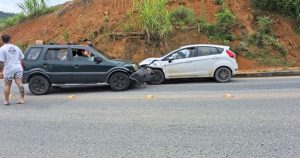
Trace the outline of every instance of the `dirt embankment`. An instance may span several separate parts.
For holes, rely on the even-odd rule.
[[[118,58],[124,58],[131,59],[135,61],[139,61],[147,57],[154,56],[158,56],[166,53],[170,50],[186,44],[206,43],[210,43],[208,37],[202,34],[198,33],[196,28],[187,30],[175,29],[175,33],[172,34],[166,45],[159,49],[149,49],[147,44],[142,39],[134,37],[124,38],[118,40],[114,40],[109,37],[109,33],[115,31],[122,31],[123,23],[132,4],[131,0],[92,0],[88,1],[74,0],[76,1],[64,4],[59,11],[46,15],[41,16],[24,22],[5,31],[5,33],[11,34],[15,43],[33,44],[37,40],[42,40],[46,42],[55,42],[64,43],[69,42],[80,43],[84,38],[92,39],[97,47],[105,51],[109,55]],[[288,49],[288,53],[286,60],[292,61],[295,66],[300,66],[300,47],[298,44],[300,41],[300,36],[295,33],[293,29],[296,24],[290,19],[279,15],[269,14],[273,21],[272,31],[275,35],[278,41]],[[255,11],[251,8],[249,0],[224,0],[237,17],[239,25],[231,31],[236,35],[240,35],[244,34],[249,35],[255,33],[256,28],[255,21],[258,16]],[[204,18],[211,23],[215,23],[215,15],[221,6],[216,5],[210,0],[187,0],[185,5],[193,9],[198,17]],[[237,59],[241,69],[245,70],[264,69],[269,67],[258,66],[254,61],[246,59],[239,55]],[[174,0],[174,2],[170,7],[174,7],[178,5],[178,1]],[[235,41],[231,44],[239,43],[239,41]],[[106,14],[108,19],[104,20]]]

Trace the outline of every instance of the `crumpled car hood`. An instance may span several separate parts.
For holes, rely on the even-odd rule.
[[[154,61],[155,60],[161,60],[161,58],[148,58],[139,63],[140,66],[144,65],[148,65]]]

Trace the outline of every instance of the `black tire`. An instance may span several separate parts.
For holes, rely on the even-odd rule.
[[[130,81],[128,75],[125,74],[121,72],[116,72],[118,73],[114,73],[109,79],[109,84],[112,90],[117,91],[122,91],[127,90],[130,84]]]
[[[151,74],[151,78],[149,82],[149,83],[154,85],[158,85],[164,82],[165,78],[164,73],[160,70],[154,69],[156,70],[152,70]]]
[[[214,75],[214,77],[217,82],[224,83],[229,82],[232,76],[232,73],[230,69],[226,67],[221,67],[217,69]]]
[[[49,93],[51,89],[51,84],[50,82],[46,77],[42,76],[33,76],[29,81],[29,88],[32,94],[33,93],[35,95],[45,95]]]

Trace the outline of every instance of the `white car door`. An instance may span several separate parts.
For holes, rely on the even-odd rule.
[[[215,63],[219,61],[221,53],[223,52],[223,49],[221,48],[205,46],[201,46],[196,48],[194,54],[194,60],[192,65],[193,65],[194,70],[198,75],[196,76],[201,77],[211,77],[213,72],[212,71],[215,64]]]
[[[165,74],[165,77],[168,78],[183,78],[190,77],[193,73],[193,69],[192,60],[190,57],[191,54],[190,49],[184,49],[180,50],[171,54],[164,59],[166,60],[160,61],[160,63]],[[171,56],[171,60],[169,62],[168,58],[169,60]]]

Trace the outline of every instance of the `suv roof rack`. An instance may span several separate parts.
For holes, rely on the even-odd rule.
[[[69,43],[63,44],[52,42],[47,45],[80,45],[77,43]]]
[[[67,43],[67,45],[79,45],[76,43]]]
[[[50,45],[61,45],[58,43],[52,42],[50,43],[48,44]]]

